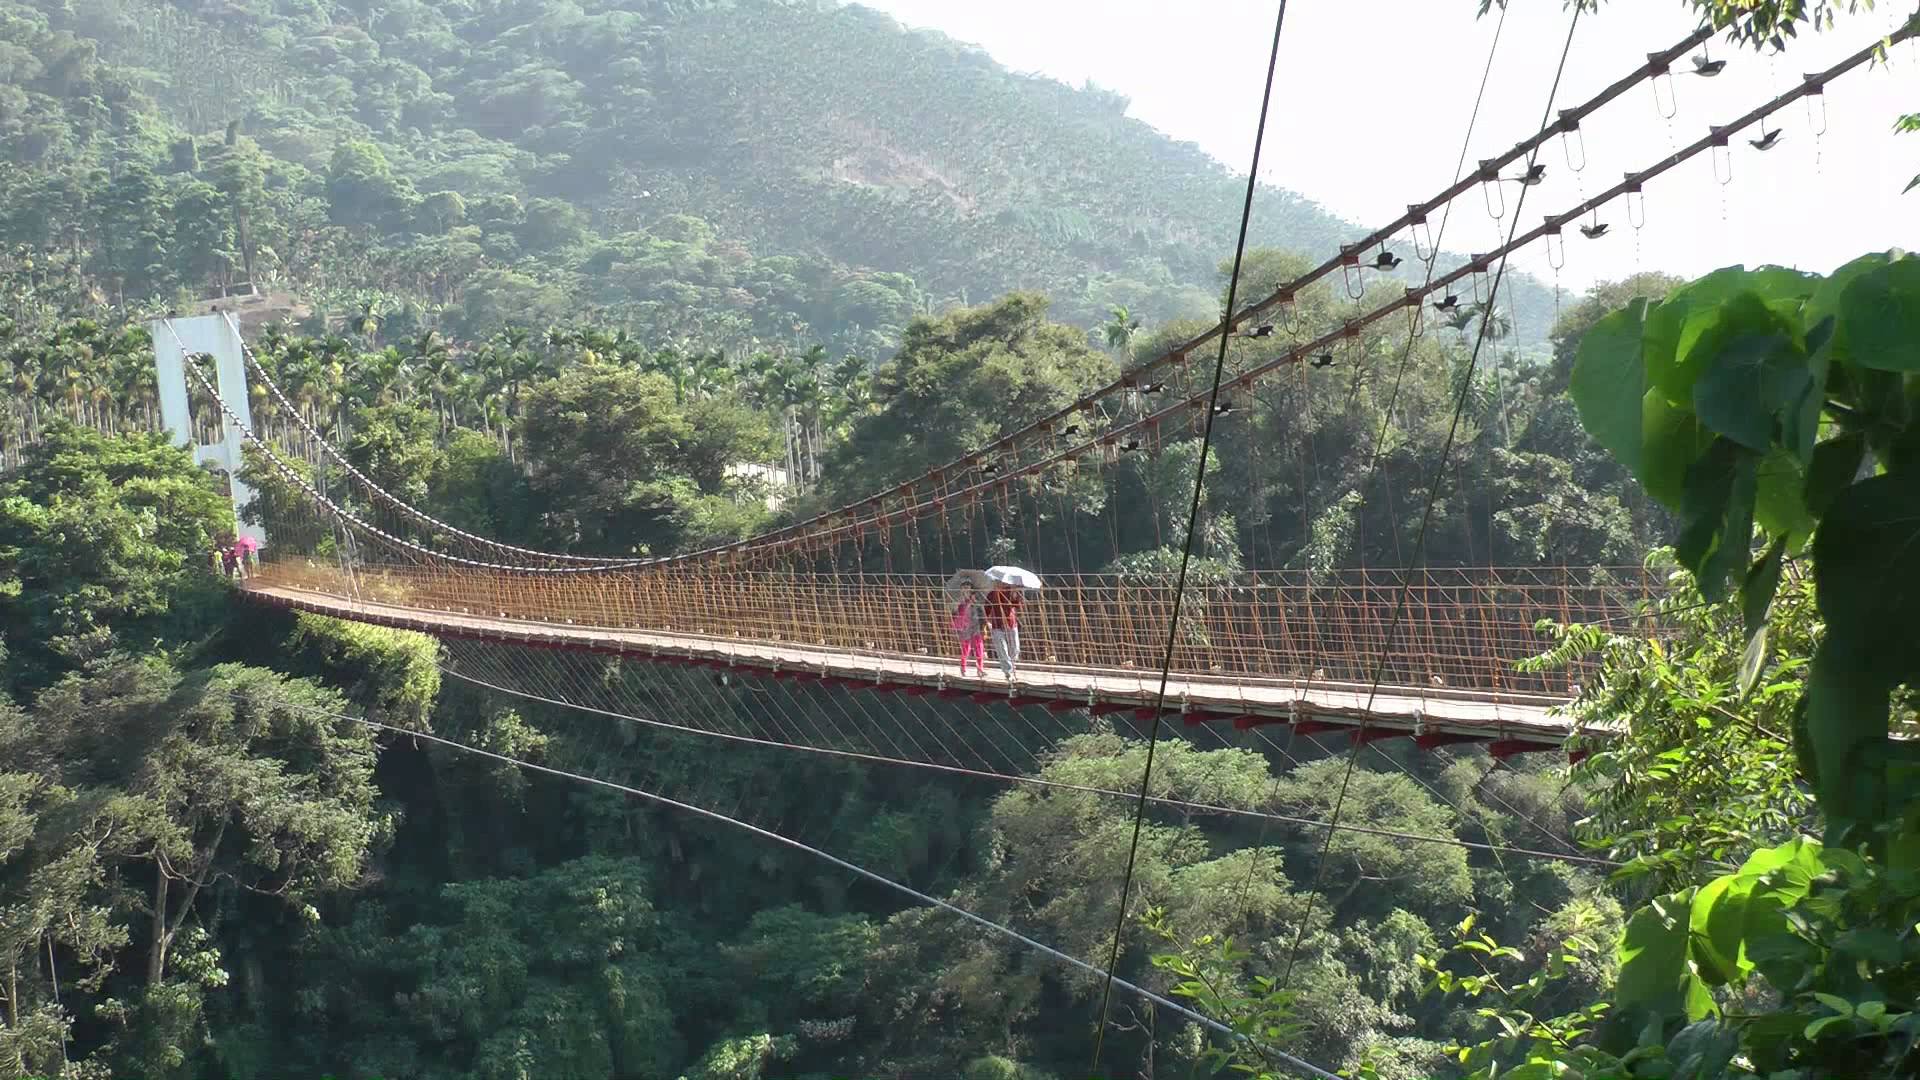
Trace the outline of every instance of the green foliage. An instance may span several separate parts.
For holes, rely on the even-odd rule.
[[[1606,938],[1619,930],[1590,908],[1581,908],[1559,928],[1555,938],[1543,943],[1542,956],[1533,957],[1474,930],[1475,918],[1466,918],[1454,930],[1454,944],[1439,956],[1418,958],[1419,968],[1430,977],[1425,991],[1477,1003],[1469,1027],[1479,1038],[1473,1043],[1449,1045],[1446,1052],[1463,1068],[1467,1080],[1493,1080],[1500,1077],[1549,1077],[1565,1075],[1619,1075],[1611,1072],[1568,1072],[1612,1063],[1603,1054],[1580,1048],[1607,1013],[1606,1004],[1592,1004],[1561,1013],[1552,1008],[1564,984],[1607,967]]]
[[[189,456],[156,436],[111,437],[57,423],[29,453],[25,468],[0,478],[0,634],[10,643],[5,671],[10,690],[26,693],[115,648],[178,644],[207,629],[207,610],[218,583],[209,560],[215,539],[232,533],[233,512],[208,475],[193,465]]]
[[[857,1009],[866,981],[866,966],[877,938],[875,929],[866,919],[856,916],[823,917],[796,907],[766,909],[755,913],[741,941],[729,950],[741,971],[767,990],[767,1000],[780,1002],[778,1012],[784,1020],[802,1016],[840,1016]]]
[[[439,643],[428,635],[296,612],[293,631],[285,645],[295,656],[307,661],[306,667],[328,683],[347,688],[347,695],[366,710],[368,717],[398,727],[423,729],[440,689]]]
[[[30,709],[0,712],[0,757],[39,778],[25,786],[0,777],[0,819],[8,838],[0,873],[0,963],[12,977],[9,1003],[37,1017],[33,1032],[7,1031],[25,1057],[44,1062],[59,1045],[65,1021],[49,1009],[56,978],[67,995],[89,994],[106,1029],[84,1055],[91,1070],[109,1066],[124,1075],[183,1076],[206,1035],[208,994],[230,983],[223,950],[204,924],[210,912],[245,895],[272,898],[297,920],[318,918],[311,901],[360,882],[370,855],[390,834],[391,820],[374,808],[372,740],[366,727],[328,715],[342,706],[337,696],[312,684],[234,664],[182,675],[159,660],[121,660],[63,680],[39,694]],[[68,951],[69,962],[57,972],[38,963],[51,945]]]
[[[1598,655],[1601,682],[1579,711],[1616,731],[1581,773],[1596,784],[1591,840],[1631,859],[1617,876],[1662,890],[1633,913],[1618,941],[1618,986],[1604,999],[1542,1021],[1493,978],[1437,971],[1442,989],[1500,990],[1507,1003],[1486,1012],[1503,1034],[1460,1051],[1475,1075],[1800,1078],[1900,1074],[1913,1045],[1914,957],[1899,928],[1913,925],[1911,772],[1888,729],[1908,708],[1892,691],[1920,668],[1905,636],[1888,632],[1907,612],[1910,452],[1905,321],[1920,279],[1900,253],[1859,259],[1824,280],[1781,270],[1722,270],[1651,303],[1643,298],[1593,323],[1572,370],[1572,394],[1595,436],[1681,518],[1677,554],[1698,592],[1682,589],[1651,612],[1669,625],[1667,640],[1634,640],[1593,627],[1558,627],[1559,644],[1527,667]],[[1797,834],[1812,822],[1813,801],[1793,784],[1792,764],[1809,778],[1836,847]],[[1498,958],[1506,953],[1485,937],[1460,948]],[[1756,524],[1766,546],[1751,558]]]
[[[1224,1047],[1210,1047],[1205,1056],[1217,1072],[1223,1066],[1259,1080],[1279,1080],[1283,1067],[1269,1051],[1271,1047],[1292,1042],[1304,1029],[1292,1019],[1297,994],[1281,989],[1277,979],[1260,975],[1243,985],[1238,973],[1249,956],[1229,939],[1204,934],[1189,941],[1181,939],[1168,923],[1164,911],[1156,908],[1148,911],[1142,920],[1151,932],[1174,947],[1174,951],[1152,956],[1152,965],[1172,977],[1171,995],[1189,1001],[1198,1012],[1224,1021],[1236,1036]]]
[[[763,1033],[721,1041],[714,1045],[682,1080],[762,1080],[768,1067],[791,1056],[794,1051],[794,1040],[790,1037],[776,1037]]]
[[[1671,591],[1647,612],[1667,633],[1652,639],[1633,625],[1548,627],[1557,639],[1554,649],[1520,665],[1533,672],[1584,658],[1599,668],[1573,709],[1580,722],[1598,730],[1582,741],[1591,753],[1573,774],[1587,792],[1590,815],[1580,823],[1580,835],[1606,856],[1626,863],[1615,877],[1640,880],[1633,887],[1661,892],[1701,880],[1714,864],[1730,864],[1756,848],[1783,842],[1814,824],[1814,799],[1799,783],[1791,734],[1818,623],[1811,577],[1798,570],[1785,576],[1757,651],[1744,645],[1742,613],[1728,605],[1707,605],[1682,573],[1671,576]]]
[[[1920,316],[1920,263],[1897,252],[1863,257],[1824,278],[1773,268],[1730,268],[1601,320],[1582,343],[1572,394],[1597,438],[1681,519],[1676,553],[1709,602],[1725,598],[1737,582],[1747,610],[1746,639],[1762,634],[1785,555],[1803,550],[1812,532],[1813,579],[1826,632],[1813,657],[1805,700],[1804,737],[1798,745],[1836,837],[1869,832],[1888,817],[1897,766],[1888,739],[1889,694],[1920,671],[1920,657],[1904,635],[1885,633],[1908,609],[1908,583],[1920,580],[1909,524],[1920,510],[1911,450],[1916,436],[1903,379],[1919,362],[1908,345]],[[1757,525],[1769,548],[1753,560],[1750,539]],[[1858,478],[1863,459],[1874,475]]]
[[[1410,845],[1390,836],[1339,832],[1326,847],[1327,868],[1323,877],[1337,904],[1351,902],[1369,909],[1389,899],[1368,887],[1392,883],[1391,903],[1425,914],[1444,913],[1467,901],[1473,892],[1464,849],[1452,846]],[[1344,813],[1354,812],[1377,827],[1430,836],[1452,835],[1455,824],[1453,812],[1426,792],[1409,776],[1356,767],[1345,781]],[[1343,757],[1316,761],[1293,770],[1275,785],[1274,799],[1286,812],[1321,820],[1329,820],[1349,765]]]
[[[1698,887],[1659,898],[1635,916],[1621,945],[1620,1015],[1600,1043],[1621,1076],[1763,1076],[1787,1079],[1896,1074],[1920,1031],[1912,1011],[1916,987],[1909,921],[1918,898],[1899,862],[1887,866],[1802,838],[1756,852],[1736,871]],[[1758,1011],[1730,1006],[1727,995],[1737,992],[1774,1003]],[[1634,1039],[1641,1030],[1667,1033],[1662,1045]]]
[[[941,465],[1018,427],[1071,404],[1081,394],[1111,380],[1115,372],[1111,359],[1090,348],[1081,332],[1047,321],[1048,300],[1036,294],[1016,292],[992,304],[915,320],[907,329],[900,351],[876,373],[873,392],[878,411],[855,422],[846,442],[827,460],[829,474],[852,476],[852,462],[866,463],[854,489],[841,493],[849,498]]]
[[[770,455],[772,441],[762,418],[735,405],[714,401],[683,409],[676,401],[673,385],[663,376],[610,365],[589,365],[572,369],[535,387],[528,395],[521,444],[533,461],[530,487],[571,534],[601,551],[621,552],[672,549],[692,539],[747,531],[755,519],[730,515],[712,500],[729,496],[736,482],[728,470],[737,463],[760,461]]]
[[[490,879],[446,885],[440,892],[430,917],[395,934],[382,925],[378,908],[365,909],[352,925],[322,927],[302,952],[316,976],[329,965],[345,965],[359,978],[387,980],[393,996],[367,1002],[336,979],[316,979],[316,992],[303,996],[302,1007],[313,1030],[335,1032],[322,1058],[324,1070],[388,1075],[587,1078],[614,1075],[668,1075],[681,1054],[659,956],[662,932],[644,869],[635,860],[588,857],[560,863],[529,877]]]
[[[872,355],[895,346],[915,313],[1023,287],[1048,287],[1069,323],[1091,329],[1119,304],[1146,321],[1210,314],[1215,261],[1232,242],[1240,186],[1209,157],[1117,112],[1111,93],[1006,72],[963,45],[902,27],[880,13],[760,0],[723,4],[537,5],[481,10],[406,0],[377,18],[335,17],[287,0],[205,10],[156,0],[103,0],[74,7],[0,6],[7,116],[0,238],[16,256],[1,270],[34,318],[110,304],[157,310],[250,282],[286,311],[296,292],[322,323],[365,325],[354,309],[363,290],[406,299],[439,328],[470,337],[600,315],[659,340],[692,338],[741,351],[818,339],[837,353]],[[1349,230],[1298,196],[1262,189],[1252,240],[1328,249]],[[851,87],[827,56],[869,56],[883,85]],[[1543,322],[1548,293],[1530,281],[1521,286],[1530,315]]]
[[[968,1063],[962,1075],[963,1080],[1051,1080],[1047,1075],[1010,1059],[996,1055],[987,1055]]]

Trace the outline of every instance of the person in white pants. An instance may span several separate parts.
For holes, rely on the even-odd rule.
[[[1002,668],[1010,681],[1020,654],[1019,635],[1017,625],[1004,630],[996,629],[991,631],[994,648]]]
[[[1010,682],[1019,658],[1019,635],[1017,621],[1017,611],[1024,598],[1019,589],[999,584],[987,597],[986,615],[993,645],[1001,667]]]

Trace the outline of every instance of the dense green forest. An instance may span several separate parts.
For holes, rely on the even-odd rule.
[[[1218,163],[1124,116],[1124,98],[1007,72],[976,49],[902,27],[866,8],[814,2],[414,3],[330,7],[274,0],[212,6],[149,0],[10,3],[0,10],[1,235],[12,317],[178,308],[244,282],[267,292],[271,314],[298,313],[314,331],[378,318],[399,337],[428,328],[470,339],[507,327],[582,322],[700,348],[803,354],[812,344],[878,361],[914,315],[1029,288],[1046,292],[1063,322],[1090,329],[1119,305],[1152,322],[1217,314],[1212,266],[1231,245],[1243,185]],[[1363,232],[1278,189],[1263,188],[1253,216],[1253,241],[1323,253]],[[1528,279],[1511,298],[1520,340],[1539,343],[1551,318],[1552,294]],[[848,79],[848,66],[887,77]]]
[[[10,698],[4,739],[9,970],[6,1076],[56,1072],[64,1055],[87,1075],[486,1077],[1069,1076],[1083,1069],[1097,984],[794,854],[653,807],[370,732],[350,717],[441,733],[468,729],[483,746],[635,782],[699,776],[703,804],[747,807],[756,819],[816,821],[810,838],[885,874],[1089,958],[1112,928],[1130,807],[1101,795],[1034,792],[653,735],[607,759],[602,719],[494,696],[441,675],[430,639],[258,609],[235,600],[203,555],[232,514],[201,471],[156,435],[105,435],[145,403],[111,393],[23,402],[38,435],[0,493],[0,552],[11,584],[0,604]],[[673,550],[766,525],[770,510],[723,466],[776,448],[783,402],[759,389],[761,375],[588,332],[476,349],[519,377],[498,417],[466,404],[425,364],[364,334],[317,339],[273,331],[258,343],[294,399],[380,485],[459,525],[513,541]],[[1621,905],[1590,867],[1354,834],[1314,881],[1319,832],[1202,815],[1153,815],[1137,878],[1176,934],[1232,933],[1277,965],[1310,890],[1318,896],[1300,958],[1302,1053],[1351,1065],[1367,1054],[1391,1076],[1426,1076],[1446,1043],[1480,1029],[1470,1009],[1422,995],[1418,964],[1472,911],[1504,937],[1619,926]],[[1110,375],[1115,361],[1048,317],[1040,297],[1021,295],[914,323],[894,360],[836,390],[818,421],[821,489],[850,492],[949,449],[923,432],[973,438],[954,415],[1015,379],[1029,413]],[[1607,563],[1644,552],[1623,473],[1581,437],[1563,389],[1579,330],[1638,289],[1620,285],[1588,299],[1562,328],[1564,363],[1531,369],[1502,425],[1491,382],[1479,396],[1474,457],[1503,470],[1500,503],[1460,502],[1434,540],[1438,557],[1479,562],[1486,544],[1562,544],[1501,555]],[[1325,508],[1215,537],[1211,557],[1230,564],[1387,562],[1412,532],[1413,498],[1394,517],[1358,500],[1351,456],[1383,415],[1385,388],[1331,383],[1256,404],[1225,446],[1212,491],[1223,521],[1307,497]],[[1496,768],[1482,755],[1407,751],[1366,764],[1350,787],[1357,819],[1379,829],[1568,850],[1589,798],[1548,763]],[[1161,748],[1166,795],[1319,818],[1329,813],[1342,760],[1302,742],[1288,759],[1247,749]],[[1155,520],[1178,521],[1189,444],[1114,471],[1121,558],[1155,555]],[[1436,449],[1463,344],[1448,332],[1396,407],[1410,485]],[[1045,776],[1124,791],[1144,760],[1141,744],[1096,730],[1043,752]],[[72,324],[15,346],[23,370],[86,351],[107,372],[150,365],[145,333]],[[1118,1051],[1172,1076],[1204,1070],[1199,1032],[1131,1008]],[[1320,487],[1252,483],[1245,452],[1262,439],[1335,458]],[[1167,987],[1148,962],[1158,943],[1143,924],[1129,929],[1126,974]],[[1785,837],[1805,810],[1740,827]],[[1282,419],[1295,406],[1327,416],[1308,433]],[[1274,275],[1298,260],[1262,251],[1252,269]],[[989,429],[1023,417],[982,408]],[[1702,617],[1703,641],[1726,628]]]
[[[1826,275],[1732,268],[1690,283],[1651,273],[1570,298],[1536,353],[1520,324],[1546,325],[1537,290],[1487,319],[1372,328],[1317,367],[1263,381],[1219,421],[1202,491],[1201,578],[1260,568],[1624,565],[1649,560],[1673,574],[1657,641],[1618,626],[1542,626],[1536,668],[1597,662],[1574,710],[1611,733],[1578,737],[1583,760],[1298,739],[1212,749],[1162,736],[1125,920],[1118,909],[1135,805],[1091,791],[1137,789],[1149,748],[1089,716],[1083,735],[1023,745],[1046,788],[668,734],[476,687],[431,638],[248,604],[206,558],[234,516],[216,481],[156,428],[150,315],[248,281],[271,295],[237,306],[288,407],[254,388],[254,419],[269,436],[311,424],[377,483],[448,523],[504,541],[591,555],[687,551],[836,505],[994,440],[1203,325],[1225,288],[1237,181],[1124,116],[1120,99],[1001,72],[979,53],[854,8],[798,3],[177,6],[80,1],[5,8],[0,64],[7,402],[0,479],[0,1077],[775,1080],[874,1077],[1051,1080],[1103,1077],[1297,1076],[1270,1048],[1370,1080],[1914,1076],[1920,1047],[1920,850],[1911,749],[1920,648],[1908,633],[1920,571],[1920,259],[1872,254]],[[1043,532],[994,538],[993,552],[1036,566],[1163,575],[1177,560],[1199,454],[1195,436],[1174,432],[1099,472]],[[1102,1029],[1100,982],[798,851],[628,795],[466,752],[460,746],[655,791],[773,827],[1097,965],[1121,926],[1120,974],[1242,1032],[1234,1042],[1120,991]],[[1272,190],[1258,202],[1241,295],[1272,289],[1347,234],[1315,209]],[[1826,10],[1741,5],[1735,31],[1760,41]],[[1299,297],[1300,329],[1334,327],[1358,304],[1336,286]],[[273,521],[296,519],[297,491],[253,474]],[[603,673],[644,687],[662,675],[635,663]],[[1229,372],[1263,358],[1255,341],[1233,343]],[[1294,820],[1181,810],[1182,799]],[[850,60],[889,78],[846,80]]]
[[[1077,955],[1095,957],[1110,930],[1131,825],[1127,804],[1090,793],[1038,792],[666,736],[642,736],[609,758],[603,719],[479,692],[442,674],[430,639],[261,609],[236,601],[203,554],[232,516],[204,473],[154,435],[105,435],[138,399],[29,402],[38,435],[0,493],[6,721],[7,1054],[11,1075],[182,1076],[530,1077],[1073,1076],[1085,1068],[1098,984],[799,855],[665,810],[369,730],[353,719],[450,734],[510,755],[647,785],[667,779],[757,819],[811,822],[810,840]],[[1122,974],[1171,991],[1187,963],[1216,974],[1294,969],[1285,1013],[1293,1051],[1385,1077],[1459,1076],[1445,1049],[1498,1033],[1470,1000],[1422,991],[1461,924],[1537,950],[1568,934],[1599,951],[1541,997],[1570,1009],[1613,987],[1612,941],[1636,900],[1810,826],[1814,809],[1792,782],[1789,743],[1750,734],[1788,725],[1813,617],[1806,578],[1782,585],[1766,697],[1738,693],[1740,613],[1673,597],[1680,636],[1665,647],[1602,641],[1613,675],[1595,694],[1608,708],[1645,715],[1645,731],[1587,765],[1627,781],[1598,786],[1548,761],[1497,766],[1480,752],[1370,754],[1343,785],[1344,756],[1301,741],[1288,754],[1162,746],[1165,796],[1324,819],[1343,787],[1351,821],[1395,832],[1572,852],[1583,844],[1638,868],[1622,883],[1580,862],[1343,833],[1321,865],[1321,831],[1206,815],[1151,813],[1136,880],[1156,919],[1129,926]],[[462,408],[426,371],[397,378],[367,336],[311,339],[275,331],[259,342],[295,398],[379,484],[456,523],[507,539],[674,550],[765,524],[766,505],[723,466],[775,445],[779,402],[731,391],[747,374],[586,334],[520,342],[525,371],[502,420]],[[1645,553],[1670,518],[1638,506],[1631,476],[1584,436],[1567,390],[1594,320],[1666,282],[1645,280],[1595,291],[1559,327],[1558,360],[1511,387],[1504,423],[1489,379],[1462,463],[1481,461],[1456,490],[1498,489],[1494,503],[1462,498],[1433,537],[1435,558],[1479,561],[1478,543],[1563,545],[1513,556],[1599,563]],[[940,415],[1015,378],[1031,411],[1109,374],[1112,364],[1029,295],[915,323],[902,349],[821,433],[822,489],[852,489],[946,449],[921,437]],[[1264,530],[1222,529],[1208,555],[1224,563],[1385,564],[1414,525],[1358,498],[1358,464],[1329,471],[1315,515],[1273,514]],[[1335,381],[1250,408],[1249,429],[1227,432],[1208,500],[1222,522],[1304,493],[1245,483],[1244,463],[1262,438],[1365,444],[1385,410],[1377,389]],[[1452,333],[1429,338],[1388,430],[1409,445],[1408,481],[1435,455],[1466,347]],[[1205,1075],[1207,1040],[1199,1029],[1127,1003],[1105,1052],[1155,1076]],[[1180,513],[1157,469],[1191,467],[1190,442],[1112,471],[1124,559],[1156,556],[1153,520]],[[1094,728],[1043,753],[1042,778],[1125,791],[1144,761],[1141,743]],[[72,325],[19,347],[23,365],[52,363],[82,340],[108,368],[147,363],[145,333]],[[1231,934],[1250,954],[1213,956],[1206,934]],[[1294,407],[1328,419],[1304,435],[1280,417]],[[1684,744],[1713,758],[1678,766],[1665,757]],[[1261,252],[1252,268],[1278,274],[1290,258]]]

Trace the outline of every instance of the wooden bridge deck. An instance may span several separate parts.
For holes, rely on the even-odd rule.
[[[282,585],[242,583],[244,593],[257,601],[353,621],[413,630],[440,636],[601,653],[654,662],[709,666],[760,677],[797,679],[832,685],[1055,710],[1086,708],[1097,714],[1131,711],[1150,719],[1158,688],[1158,672],[1021,664],[1010,682],[991,662],[986,677],[958,675],[957,660],[847,651],[689,634],[606,628],[442,612],[360,600]],[[1564,699],[1519,693],[1479,692],[1467,688],[1381,686],[1369,704],[1369,686],[1351,683],[1208,677],[1175,673],[1167,684],[1167,708],[1188,723],[1228,723],[1240,728],[1290,723],[1298,735],[1353,731],[1366,740],[1413,736],[1422,747],[1483,742],[1496,756],[1557,749],[1572,729],[1571,717],[1555,714]]]

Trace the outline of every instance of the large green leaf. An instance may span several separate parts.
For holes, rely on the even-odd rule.
[[[1920,636],[1913,633],[1913,614],[1920,606],[1920,482],[1912,471],[1886,473],[1843,488],[1828,508],[1812,545],[1817,600],[1827,633],[1814,654],[1807,690],[1807,736],[1816,763],[1816,790],[1836,836],[1850,836],[1855,828],[1876,823],[1886,814],[1888,697],[1893,686],[1920,676]]]
[[[1584,429],[1633,475],[1640,475],[1642,399],[1646,391],[1646,372],[1641,353],[1641,340],[1647,299],[1637,297],[1627,307],[1601,318],[1582,338],[1568,386]]]
[[[1746,565],[1751,543],[1759,455],[1723,437],[1716,440],[1688,471],[1681,507],[1681,530],[1674,549],[1677,559],[1693,573],[1704,598],[1713,603],[1724,597],[1728,576]]]
[[[1858,278],[1888,264],[1892,260],[1893,252],[1871,254],[1857,258],[1838,268],[1817,286],[1803,309],[1802,318],[1804,325],[1810,330],[1829,317],[1836,320],[1832,333],[1822,349],[1811,349],[1818,374],[1830,359],[1850,360],[1846,327],[1838,322],[1842,298],[1847,288]]]
[[[1811,380],[1804,361],[1784,330],[1741,334],[1726,339],[1709,359],[1693,389],[1694,411],[1706,426],[1757,452],[1766,452],[1774,443],[1776,419],[1786,407],[1797,402]]]
[[[1754,520],[1772,538],[1785,540],[1790,551],[1797,553],[1810,538],[1815,521],[1807,506],[1805,495],[1806,481],[1799,463],[1788,451],[1775,447],[1761,459],[1757,468]]]
[[[1639,478],[1648,494],[1671,509],[1678,510],[1682,503],[1689,469],[1714,440],[1714,434],[1703,426],[1688,407],[1670,405],[1658,391],[1649,389],[1642,400],[1642,442]]]
[[[1739,690],[1743,695],[1751,690],[1764,663],[1766,652],[1767,615],[1781,575],[1783,557],[1788,546],[1787,538],[1781,537],[1772,542],[1762,557],[1749,571],[1740,591],[1743,622],[1747,642],[1739,675]]]
[[[1894,472],[1872,477],[1843,489],[1827,509],[1813,546],[1818,607],[1827,625],[1827,639],[1845,646],[1851,666],[1868,667],[1898,681],[1920,674],[1920,634],[1913,633],[1913,621],[1920,608],[1920,477],[1911,472]]]
[[[1689,1025],[1676,1035],[1667,1048],[1667,1057],[1671,1067],[1670,1080],[1715,1080],[1726,1075],[1727,1067],[1738,1050],[1740,1041],[1738,1031],[1717,1020],[1702,1020]]]
[[[1880,370],[1908,372],[1920,371],[1920,259],[1902,258],[1865,272],[1848,284],[1840,298],[1840,322],[1846,329],[1849,360],[1858,366]]]
[[[1819,435],[1826,399],[1830,365],[1827,346],[1838,323],[1834,316],[1826,316],[1817,323],[1805,328],[1804,352],[1808,377],[1796,400],[1782,417],[1781,442],[1802,465],[1809,462]]]
[[[1809,896],[1813,881],[1827,871],[1819,843],[1803,837],[1753,853],[1737,872],[1714,880],[1696,893],[1689,914],[1690,948],[1696,974],[1713,985],[1743,980],[1757,969],[1769,976],[1794,969],[1781,966],[1781,960],[1796,961],[1800,951],[1792,933],[1786,912]]]
[[[1770,265],[1750,271],[1740,266],[1721,269],[1677,290],[1647,314],[1642,350],[1649,384],[1674,404],[1690,401],[1694,384],[1711,353],[1701,354],[1698,346],[1704,335],[1723,334],[1720,306],[1737,295],[1749,293],[1763,313],[1767,301],[1809,297],[1820,281],[1816,276]]]
[[[1694,970],[1712,986],[1740,980],[1752,967],[1744,963],[1744,910],[1754,882],[1734,873],[1715,879],[1699,889],[1691,905],[1689,914],[1690,952]]]
[[[1560,1061],[1537,1061],[1525,1063],[1499,1073],[1501,1080],[1561,1080],[1573,1074],[1571,1067]]]
[[[1805,478],[1804,499],[1807,511],[1814,516],[1822,515],[1831,504],[1857,477],[1866,452],[1866,440],[1862,433],[1852,432],[1824,441],[1815,447]]]
[[[1864,662],[1859,651],[1831,634],[1816,647],[1804,693],[1807,749],[1812,753],[1814,786],[1833,841],[1845,844],[1884,818],[1887,812],[1887,751],[1889,695],[1896,681]],[[1909,633],[1897,624],[1887,630],[1887,637]]]
[[[1786,906],[1796,904],[1810,894],[1813,881],[1828,871],[1826,848],[1819,841],[1802,836],[1772,847],[1755,850],[1742,864],[1737,873],[1767,879],[1762,890]]]
[[[1688,970],[1689,911],[1697,890],[1690,889],[1656,898],[1630,918],[1617,950],[1621,964],[1615,994],[1623,1006],[1646,1005],[1660,1011],[1678,1012],[1685,1006],[1685,980],[1693,979]]]

